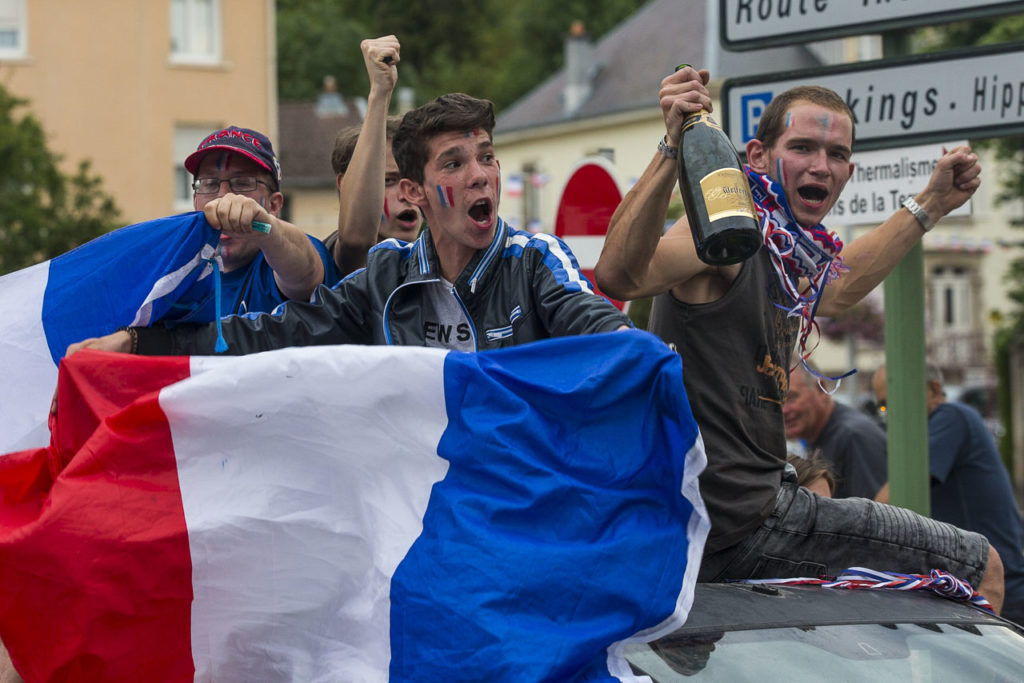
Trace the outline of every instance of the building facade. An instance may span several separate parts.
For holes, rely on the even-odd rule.
[[[17,96],[28,100],[30,109],[41,120],[52,150],[63,156],[64,170],[72,172],[83,158],[92,161],[92,170],[103,177],[103,189],[115,199],[126,224],[192,209],[190,178],[180,164],[208,132],[233,124],[260,130],[277,142],[275,6],[273,0],[113,0],[73,2],[62,0],[0,0],[0,83]]]

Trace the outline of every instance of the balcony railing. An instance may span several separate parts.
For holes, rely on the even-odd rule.
[[[927,354],[929,359],[943,368],[952,367],[956,368],[987,367],[991,363],[983,332],[967,332],[965,333],[945,333],[939,339],[930,335],[927,344]]]

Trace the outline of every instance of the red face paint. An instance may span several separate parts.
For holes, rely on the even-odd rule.
[[[230,160],[232,155],[227,153],[222,153],[217,157],[216,167],[218,171],[225,171],[229,170],[230,166]]]

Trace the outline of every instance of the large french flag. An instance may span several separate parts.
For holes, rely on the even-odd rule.
[[[50,441],[46,417],[57,379],[57,364],[70,344],[91,337],[108,334],[123,325],[145,325],[161,319],[207,321],[214,319],[212,259],[220,233],[212,229],[199,211],[132,225],[102,236],[49,261],[0,277],[0,363],[5,377],[0,386],[0,453],[45,445]]]
[[[651,640],[678,627],[688,614],[708,523],[696,482],[706,457],[683,390],[679,357],[646,332],[623,331],[474,354],[408,347],[306,347],[231,358],[142,358],[84,350],[61,363],[58,415],[53,445],[0,457],[0,636],[26,680],[165,681],[512,681],[637,680],[620,654],[626,642]]]

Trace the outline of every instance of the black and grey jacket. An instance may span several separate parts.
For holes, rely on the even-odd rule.
[[[611,331],[632,323],[605,298],[595,294],[568,247],[556,237],[514,230],[499,218],[491,246],[477,252],[455,282],[455,293],[473,327],[470,332],[477,350],[495,349],[551,337]],[[369,252],[366,267],[355,272],[330,289],[321,285],[310,303],[288,301],[271,312],[224,317],[221,322],[228,353],[238,355],[292,346],[363,343],[424,346],[423,284],[440,280],[438,260],[428,229],[413,243],[404,243],[391,239],[377,245]],[[148,355],[213,355],[218,333],[217,324],[204,325],[184,325],[138,329],[138,353]]]

